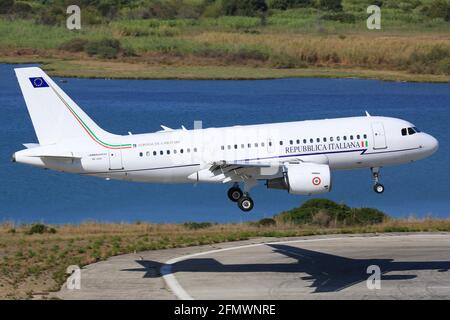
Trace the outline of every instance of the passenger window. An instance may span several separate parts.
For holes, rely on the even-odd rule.
[[[143,155],[142,151],[141,153],[140,151],[139,156],[142,157]]]
[[[241,144],[241,145],[242,150],[245,146],[244,144]]]
[[[310,142],[311,143],[315,142],[314,141],[311,137]]]
[[[334,138],[332,137],[330,137],[330,141],[333,142],[334,140]]]
[[[231,148],[230,144],[229,146],[228,144],[227,149],[230,150]],[[189,151],[188,150],[188,152],[189,152]]]
[[[190,148],[187,148],[186,152],[187,150],[187,153],[190,153]]]
[[[336,138],[337,141],[340,141],[340,137],[338,135]]]
[[[224,150],[224,146],[221,146],[221,150]]]
[[[170,150],[168,150],[165,152],[169,155],[170,154]]]
[[[197,148],[194,148],[193,151],[196,152],[197,152]]]
[[[237,149],[238,147],[236,143],[234,146],[234,149]]]
[[[323,142],[327,142],[327,138],[325,136],[323,139]]]
[[[270,140],[268,144],[270,145],[268,146],[272,146],[272,142]]]
[[[293,140],[290,140],[290,144],[292,145],[293,144]]]
[[[175,148],[173,151],[174,154],[177,154],[177,150]]]
[[[146,153],[146,156],[150,156],[150,152],[148,150]]]
[[[251,143],[248,143],[248,148],[251,148]]]
[[[318,138],[316,140],[318,144],[320,142],[320,138]]]
[[[367,134],[365,134],[363,135],[364,139],[367,139]]]
[[[255,147],[258,147],[258,143],[255,143]]]
[[[283,145],[283,141],[280,141],[279,144],[282,145]]]
[[[406,128],[402,128],[401,131],[402,136],[406,136],[407,134],[407,129]]]
[[[303,139],[303,143],[306,144],[307,142],[307,140],[305,139]]]
[[[350,135],[350,140],[353,140],[354,137],[352,136],[354,135]]]
[[[162,154],[164,153],[161,149],[160,154],[160,155],[164,155]]]
[[[183,153],[183,149],[180,149],[180,153]]]
[[[300,140],[298,138],[296,141],[297,144],[300,144]]]
[[[261,145],[263,148],[265,146],[264,142],[262,142]]]
[[[347,136],[343,136],[343,140],[346,141],[347,140]]]
[[[157,152],[155,151],[153,151],[153,155],[156,156],[157,154]]]

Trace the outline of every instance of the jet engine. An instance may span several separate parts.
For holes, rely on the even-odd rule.
[[[310,163],[300,163],[298,164],[288,164],[284,165],[283,177],[267,180],[266,184],[268,188],[289,190],[287,191],[292,194],[307,195],[325,193],[331,191],[331,175],[329,165]]]

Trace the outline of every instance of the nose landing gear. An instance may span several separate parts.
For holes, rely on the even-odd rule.
[[[237,203],[238,206],[242,211],[247,212],[252,210],[254,206],[254,203],[248,192],[243,192],[240,187],[238,183],[235,183],[228,191],[227,195],[230,200]]]
[[[374,182],[373,190],[377,193],[379,194],[383,193],[385,188],[383,187],[385,186],[380,183],[379,182],[379,176],[380,168],[378,167],[375,167],[371,168],[372,175]]]

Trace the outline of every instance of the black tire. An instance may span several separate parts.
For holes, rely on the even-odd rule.
[[[252,210],[254,206],[254,202],[253,201],[250,197],[246,196],[244,196],[240,198],[238,202],[238,206],[242,211],[247,212]]]
[[[236,202],[238,202],[239,199],[242,198],[243,194],[242,190],[238,187],[231,187],[228,191],[228,197],[231,201]]]
[[[382,184],[378,183],[376,183],[373,188],[374,190],[377,194],[381,194],[383,193],[385,188],[384,187]]]

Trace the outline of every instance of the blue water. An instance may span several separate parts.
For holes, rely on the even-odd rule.
[[[374,194],[369,170],[336,172],[333,177],[333,191],[324,197],[353,206],[367,206],[379,208],[389,214],[402,217],[413,215],[420,217],[430,214],[440,217],[450,216],[450,173],[449,169],[450,147],[450,84],[422,84],[343,79],[298,79],[242,81],[109,80],[68,79],[59,85],[104,129],[119,134],[152,132],[160,129],[160,124],[175,127],[185,126],[192,129],[194,120],[202,120],[205,127],[253,124],[260,123],[363,115],[367,109],[371,114],[405,118],[440,140],[440,149],[432,157],[413,164],[383,168],[381,179],[387,188],[383,195]],[[256,205],[251,214],[244,214],[226,198],[226,185],[156,185],[104,180],[43,170],[10,162],[11,153],[24,148],[21,143],[37,142],[34,131],[11,65],[0,65],[0,217],[0,221],[11,220],[18,222],[40,221],[50,223],[80,222],[88,220],[126,222],[140,221],[163,222],[202,221],[237,222],[266,217],[301,204],[307,197],[295,196],[279,190],[267,190],[262,184],[251,192]]]

